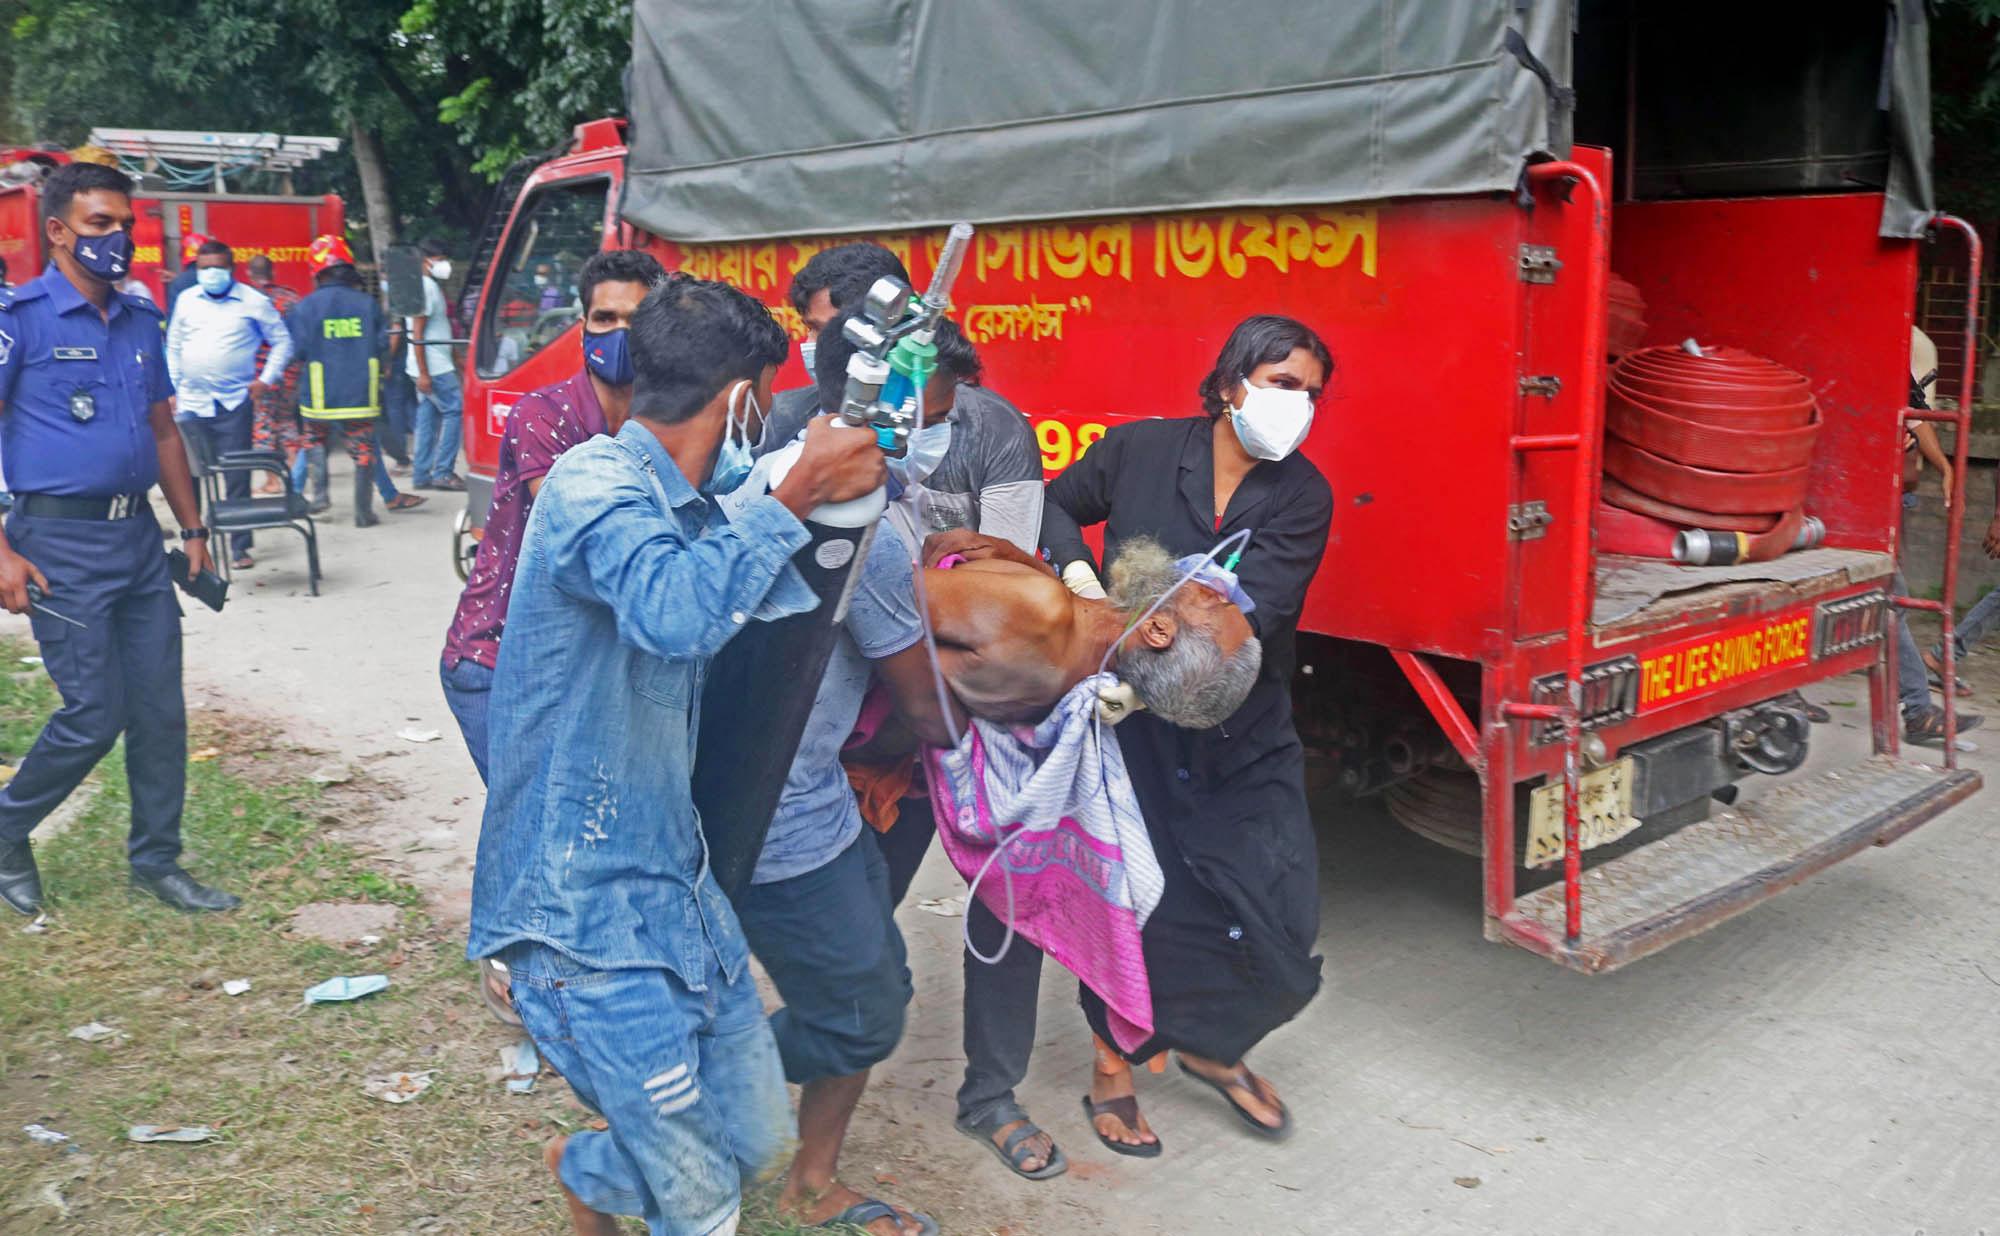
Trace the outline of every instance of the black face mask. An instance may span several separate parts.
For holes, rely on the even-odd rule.
[[[72,251],[79,265],[91,275],[108,283],[115,283],[124,278],[129,271],[134,249],[131,233],[121,228],[99,236],[84,236],[65,226],[75,238]]]

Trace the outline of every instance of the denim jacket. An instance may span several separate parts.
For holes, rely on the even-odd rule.
[[[473,880],[469,958],[487,957],[516,941],[538,940],[594,968],[665,967],[696,991],[717,967],[733,982],[748,959],[740,925],[711,874],[689,787],[706,663],[747,622],[806,612],[818,602],[789,560],[809,540],[802,524],[772,497],[759,497],[729,521],[690,486],[670,455],[643,425],[633,420],[614,438],[597,437],[564,453],[539,490],[520,553],[490,700],[491,781]]]

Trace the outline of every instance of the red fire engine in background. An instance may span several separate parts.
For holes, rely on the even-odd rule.
[[[338,195],[255,194],[202,191],[149,191],[143,180],[134,200],[135,213],[133,273],[164,309],[166,287],[182,268],[182,248],[187,237],[199,235],[221,240],[233,248],[239,267],[253,257],[263,255],[272,261],[277,282],[304,293],[313,287],[306,251],[314,237],[324,233],[343,234],[346,220],[344,204]],[[7,263],[10,279],[17,283],[37,276],[47,262],[38,173],[16,174],[17,183],[0,183],[0,255]],[[15,148],[0,151],[0,169],[12,164],[53,168],[71,160],[69,153]]]
[[[1049,474],[1059,472],[1121,420],[1195,412],[1195,389],[1234,324],[1259,311],[1296,315],[1329,341],[1338,366],[1305,449],[1336,491],[1331,540],[1303,610],[1295,697],[1301,733],[1350,793],[1383,795],[1399,822],[1483,860],[1487,934],[1589,973],[1614,968],[1726,919],[1834,862],[1898,837],[1979,789],[1977,773],[1901,760],[1889,623],[1905,426],[1915,416],[1957,421],[1958,484],[1948,551],[1955,561],[1965,462],[1965,414],[1908,410],[1910,343],[1920,241],[1879,237],[1885,194],[1835,190],[1747,196],[1633,196],[1610,149],[1576,144],[1568,159],[1530,164],[1515,193],[1181,214],[1142,214],[984,226],[956,286],[954,315],[983,355],[991,382],[1031,417]],[[1806,484],[1806,509],[1825,524],[1825,545],[1753,567],[1680,567],[1600,554],[1592,532],[1603,470],[1607,319],[1613,270],[1644,298],[1647,344],[1732,345],[1808,376],[1821,425]],[[478,297],[465,379],[466,450],[477,486],[461,538],[477,533],[509,408],[523,393],[574,374],[581,360],[577,305],[532,280],[538,270],[571,287],[582,260],[601,247],[650,248],[667,266],[744,287],[803,340],[786,285],[814,252],[856,237],[805,237],[692,247],[642,231],[620,215],[627,151],[622,120],[582,124],[569,150],[506,181],[466,284]],[[1874,756],[1835,770],[1790,772],[1807,754],[1794,692],[1857,671],[1868,676]],[[941,229],[868,236],[897,252],[920,288],[930,277]],[[1969,226],[1941,216],[1939,229],[1960,238],[1975,307],[1980,247]],[[1973,391],[1971,346],[1943,393]],[[781,389],[808,380],[796,356],[779,373]],[[1779,774],[1735,807],[1737,784]]]

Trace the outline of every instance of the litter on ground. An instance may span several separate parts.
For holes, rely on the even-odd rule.
[[[70,1140],[69,1135],[49,1129],[37,1122],[23,1126],[23,1130],[32,1141],[44,1145],[59,1145]]]
[[[956,897],[950,898],[926,898],[919,901],[916,906],[921,910],[942,917],[954,918],[961,917],[964,912],[964,899]]]
[[[397,737],[413,743],[427,743],[437,741],[441,738],[441,731],[434,729],[419,729],[415,727],[406,727],[398,731]]]
[[[233,979],[224,981],[221,985],[221,989],[225,995],[234,997],[248,993],[251,989],[251,982],[246,979]]]
[[[418,1098],[430,1085],[434,1070],[417,1072],[398,1072],[379,1077],[370,1077],[364,1085],[365,1093],[393,1104],[401,1104]]]
[[[303,994],[303,1002],[308,1005],[323,1002],[337,1002],[350,1001],[385,989],[390,985],[387,975],[375,974],[360,976],[340,976],[327,980],[308,989]]]
[[[127,1139],[139,1143],[160,1143],[164,1142],[193,1143],[215,1140],[219,1134],[210,1126],[154,1125],[135,1125],[128,1128]]]
[[[89,1043],[120,1036],[122,1032],[112,1027],[95,1021],[72,1028],[68,1033],[68,1037]]]
[[[506,1089],[512,1093],[523,1094],[532,1092],[541,1067],[538,1052],[531,1039],[524,1038],[517,1043],[500,1050],[502,1066],[506,1073]]]

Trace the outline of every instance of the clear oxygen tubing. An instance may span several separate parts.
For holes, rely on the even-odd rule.
[[[961,930],[965,951],[983,964],[997,965],[1008,953],[1016,933],[1013,922],[1016,908],[1010,868],[1001,868],[1006,897],[1003,940],[991,957],[980,952],[970,938],[970,904],[977,896],[980,885],[1011,844],[1033,830],[1029,821],[1021,821],[1000,841],[969,883],[967,912]],[[1093,677],[1103,676],[1119,646],[1205,567],[1233,549],[1239,552],[1247,545],[1253,530],[1245,527],[1223,539],[1156,598],[1108,647]],[[920,547],[913,555],[913,568],[920,619],[934,682],[947,729],[953,740],[954,751],[962,745],[962,735],[951,720],[950,695],[938,658],[923,582],[923,567]],[[1104,776],[1101,712],[1093,712],[1094,739],[1099,751],[1100,776]],[[921,390],[918,394],[918,426],[923,425]],[[939,821],[937,827],[949,827],[949,822]],[[1108,777],[1103,788],[1109,794]]]

